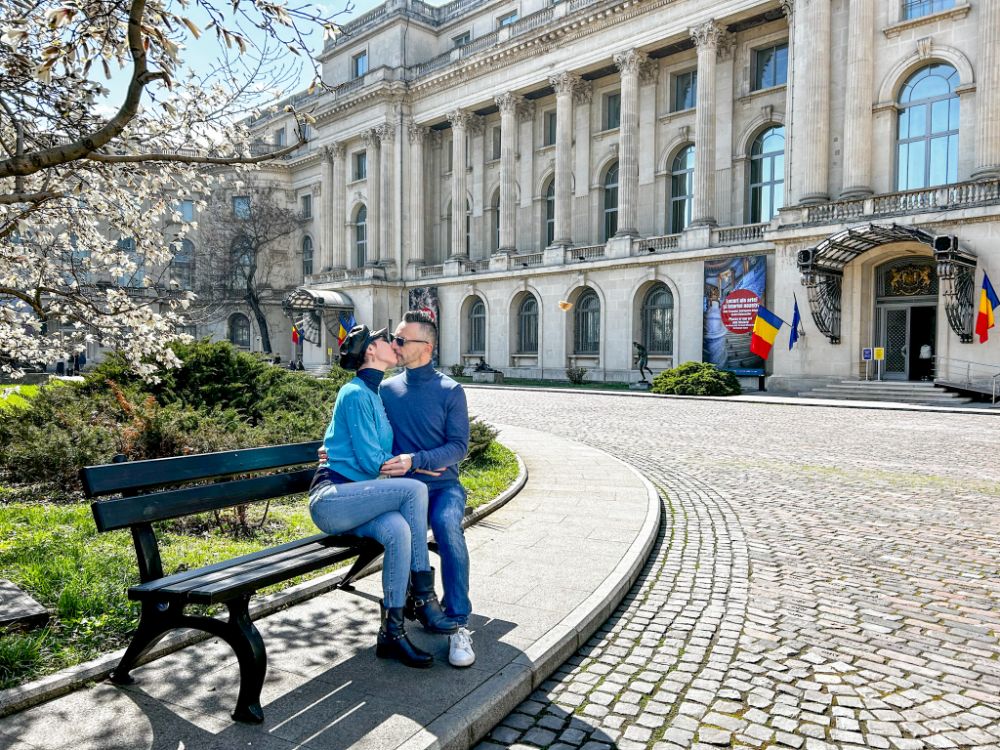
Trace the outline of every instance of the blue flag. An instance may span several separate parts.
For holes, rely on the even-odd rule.
[[[792,321],[788,347],[790,351],[799,338],[799,329],[801,322],[801,315],[797,304],[797,300],[793,294],[794,308],[793,317]]]

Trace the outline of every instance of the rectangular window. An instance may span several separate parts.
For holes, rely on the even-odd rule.
[[[306,219],[310,219],[312,216],[312,198],[311,194],[306,194],[301,196],[301,218]]]
[[[498,125],[492,128],[492,159],[497,160],[501,158],[501,129]]]
[[[286,132],[284,126],[274,131],[273,136],[273,145],[278,148],[286,146]]]
[[[786,42],[780,44],[760,49],[754,51],[754,79],[753,91],[786,84],[787,78],[788,46]]]
[[[693,70],[684,73],[678,74],[673,77],[673,89],[671,101],[671,111],[676,112],[696,107],[697,78],[697,71]]]
[[[191,200],[181,200],[177,207],[177,211],[180,213],[182,222],[189,223],[194,221],[194,202]]]
[[[603,130],[609,130],[619,128],[620,124],[621,106],[621,96],[619,92],[608,94],[604,97],[603,113],[604,115]]]
[[[453,154],[454,150],[453,141],[448,141],[443,147],[446,151],[447,156],[446,161],[446,172],[450,174],[453,170]]]
[[[470,30],[456,36],[452,37],[453,46],[456,48],[459,48],[466,45],[470,43],[472,39]]]
[[[543,145],[548,146],[554,145],[556,141],[556,111],[549,111],[544,113],[543,125],[544,123]]]
[[[355,154],[354,157],[354,180],[361,180],[366,179],[367,173],[366,152],[362,151]]]
[[[366,50],[355,55],[351,59],[351,75],[352,79],[363,77],[368,71],[368,55]]]
[[[497,28],[500,29],[512,25],[518,20],[519,16],[517,11],[512,11],[497,18]]]
[[[956,5],[954,0],[903,0],[903,7],[902,20],[908,20],[918,18],[927,15],[952,8]]]
[[[250,218],[250,197],[243,195],[241,196],[233,196],[232,201],[233,214],[238,219],[246,220]]]

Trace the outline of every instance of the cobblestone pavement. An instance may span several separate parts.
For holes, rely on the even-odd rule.
[[[989,416],[824,408],[469,389],[471,411],[493,422],[542,429],[597,446],[637,466],[661,491],[665,512],[660,537],[640,580],[605,626],[477,747],[482,750],[500,747],[602,750],[606,748],[745,748],[1000,748],[1000,419]]]

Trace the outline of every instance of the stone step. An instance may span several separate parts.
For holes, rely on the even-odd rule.
[[[841,391],[825,391],[821,389],[816,389],[812,391],[801,393],[800,397],[805,398],[835,400],[868,401],[877,401],[926,405],[953,406],[971,403],[971,399],[958,396],[956,394],[909,396],[901,394]]]
[[[888,395],[924,397],[943,396],[955,397],[957,394],[941,389],[896,388],[877,386],[872,386],[861,388],[833,384],[821,388],[828,392],[884,394]]]

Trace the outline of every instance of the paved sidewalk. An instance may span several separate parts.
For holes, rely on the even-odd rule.
[[[268,649],[269,667],[262,700],[266,717],[263,726],[234,724],[228,717],[235,700],[238,672],[232,652],[218,639],[198,644],[134,670],[137,684],[123,689],[105,682],[0,720],[0,750],[148,748],[163,750],[214,748],[392,748],[467,747],[502,719],[603,624],[637,578],[659,530],[660,502],[651,485],[625,464],[599,450],[565,438],[524,428],[504,428],[500,438],[523,457],[530,477],[524,489],[505,506],[466,531],[472,558],[472,593],[476,615],[471,623],[478,657],[475,666],[461,671],[447,666],[447,638],[412,629],[413,640],[436,655],[433,670],[414,670],[374,658],[380,576],[363,579],[356,593],[331,592],[257,622]]]

